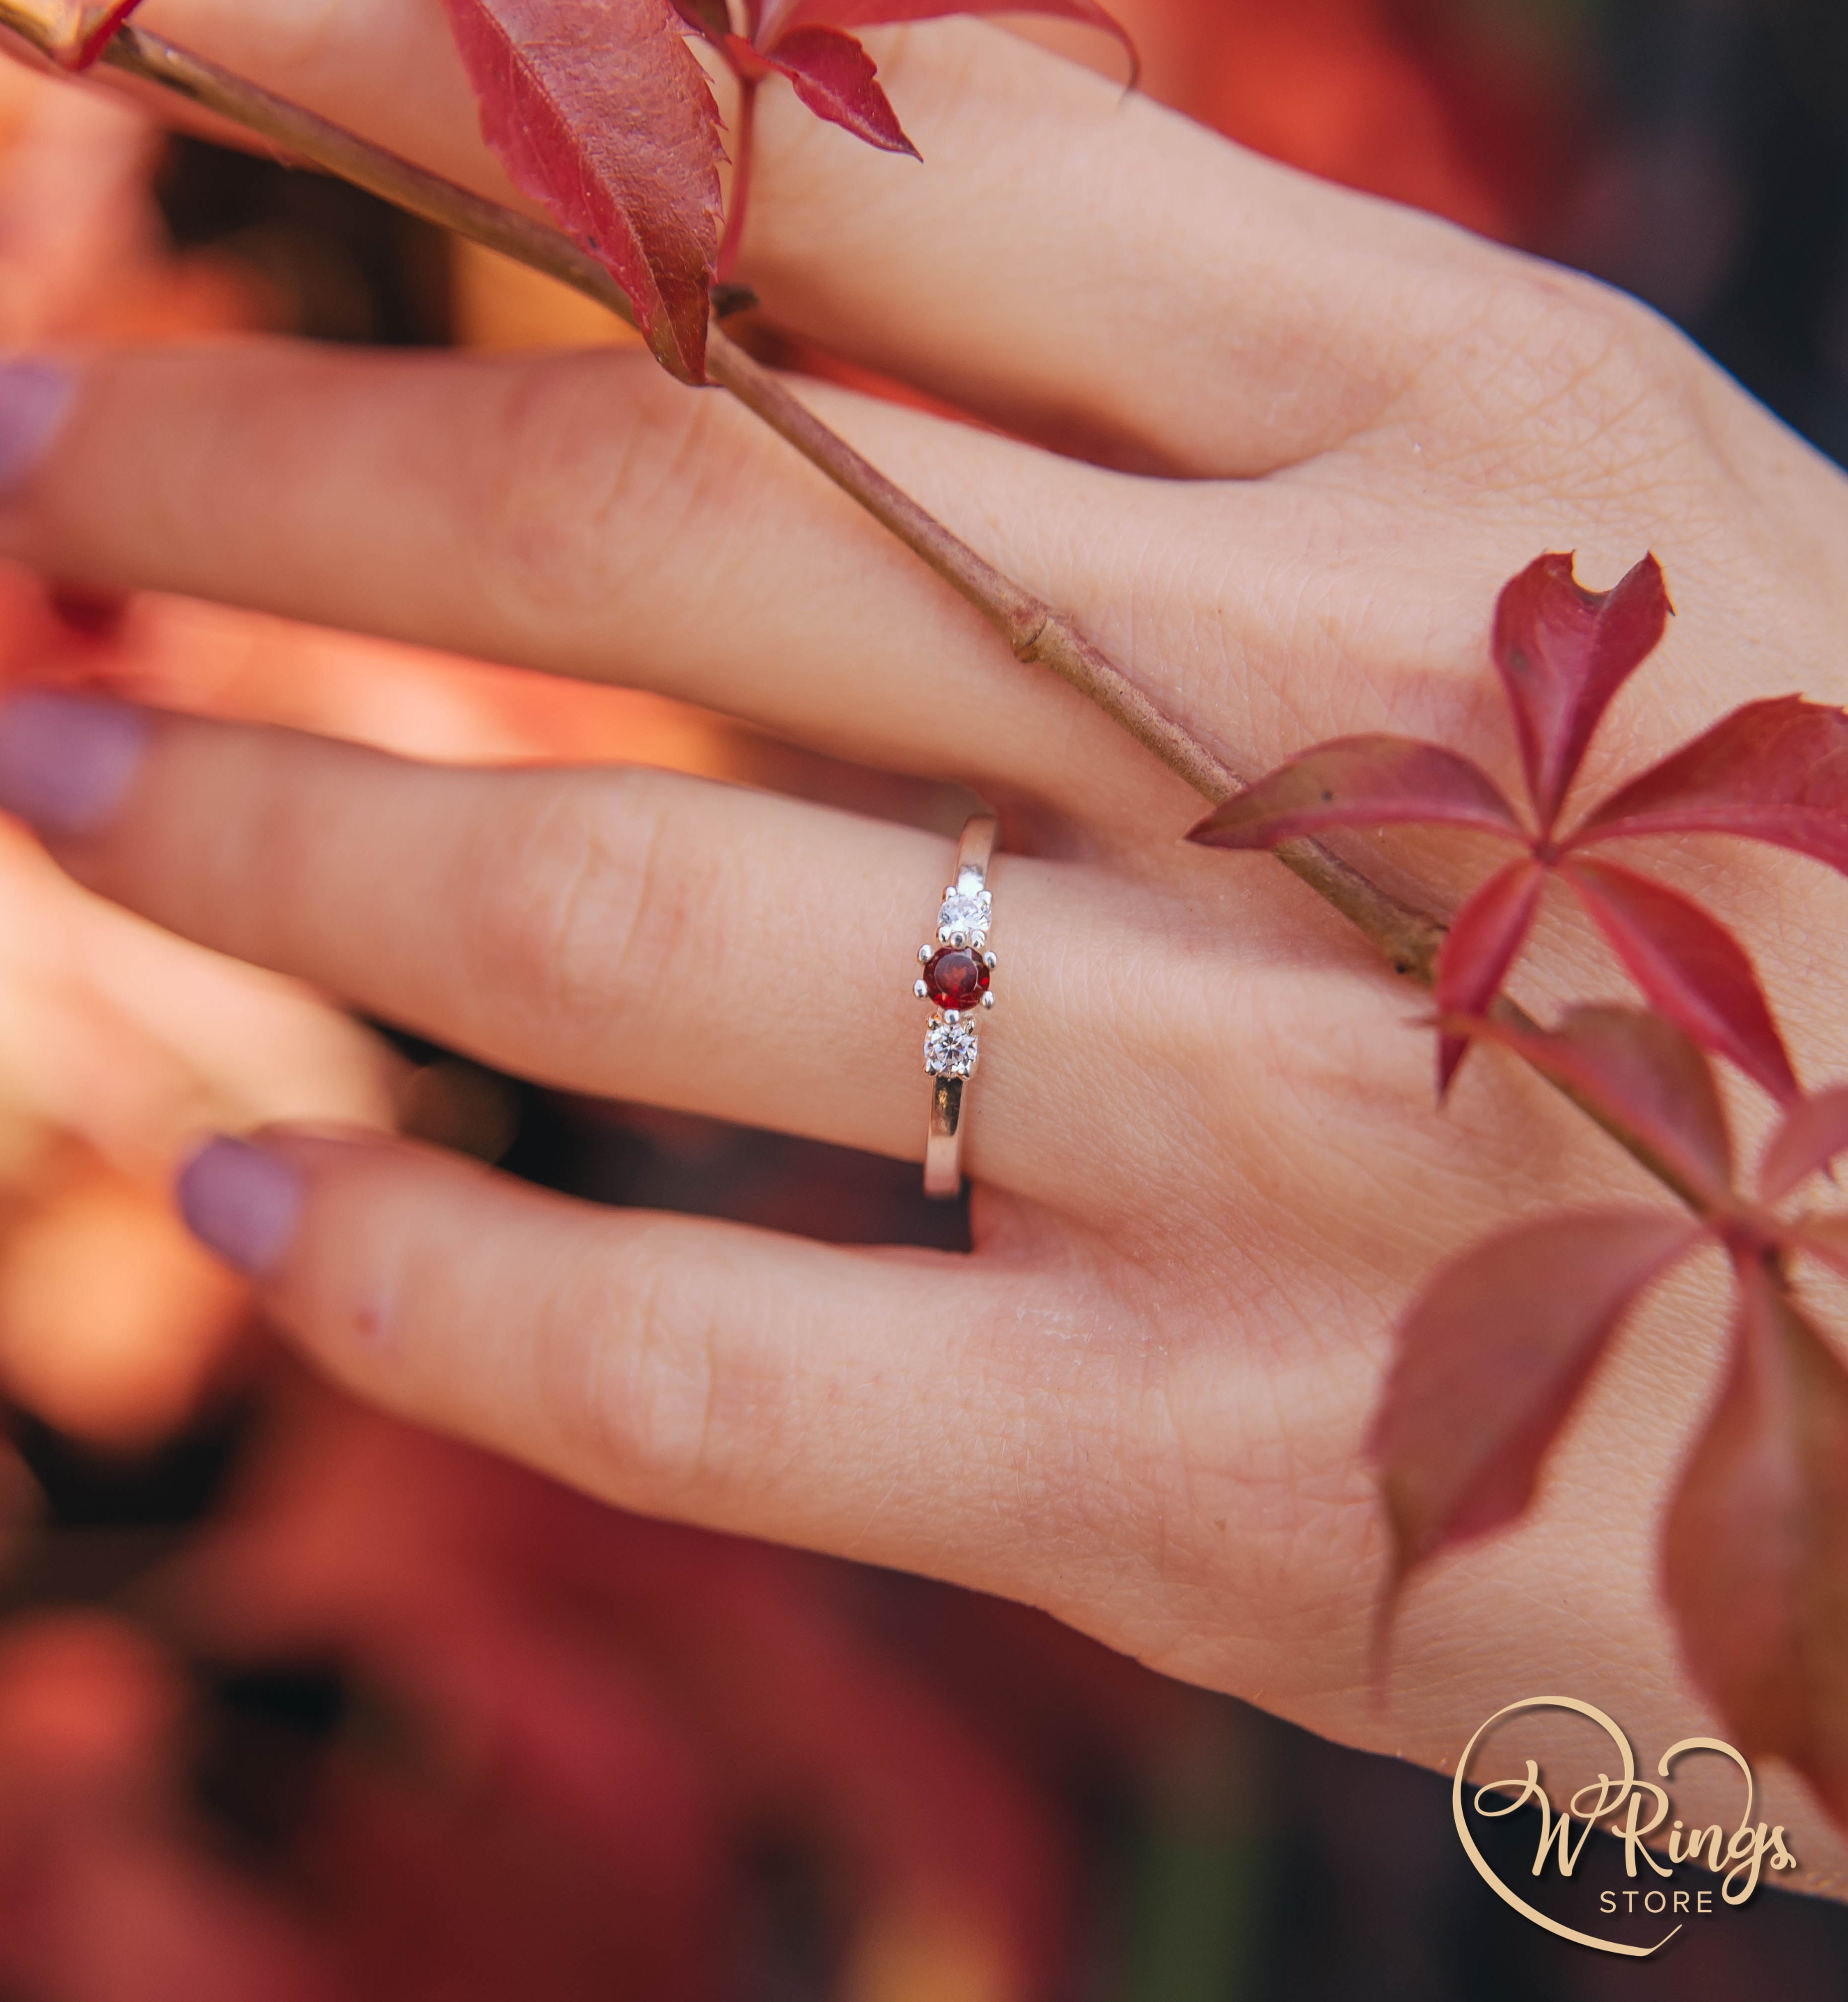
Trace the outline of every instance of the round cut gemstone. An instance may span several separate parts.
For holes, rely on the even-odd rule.
[[[939,950],[926,965],[923,977],[929,998],[942,1008],[962,1012],[977,1007],[991,982],[990,971],[972,949],[946,947]]]
[[[940,910],[938,930],[943,936],[959,930],[971,936],[978,933],[985,935],[992,927],[992,894],[985,891],[957,889],[947,898]]]
[[[933,1021],[926,1030],[925,1042],[925,1068],[933,1076],[968,1079],[973,1072],[978,1056],[977,1038],[973,1027],[968,1024]]]

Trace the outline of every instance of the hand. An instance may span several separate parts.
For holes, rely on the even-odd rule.
[[[668,383],[639,354],[489,361],[253,348],[86,358],[65,411],[40,376],[5,388],[49,440],[0,517],[0,549],[62,577],[194,594],[677,695],[866,764],[965,780],[1002,807],[996,1009],[972,1100],[973,1256],[841,1250],[690,1219],[597,1211],[406,1146],[276,1130],[206,1153],[185,1191],[195,1226],[258,1278],[270,1313],[334,1374],[392,1408],[492,1445],[627,1507],[933,1573],[1032,1602],[1176,1675],[1236,1692],[1335,1737],[1442,1763],[1502,1704],[1550,1688],[1583,1693],[1652,1746],[1708,1727],[1654,1596],[1654,1507],[1714,1383],[1721,1309],[1704,1273],[1667,1292],[1624,1339],[1559,1458],[1537,1519],[1421,1582],[1402,1622],[1388,1708],[1369,1704],[1364,1644],[1386,1544],[1362,1444],[1396,1313],[1439,1258],[1537,1205],[1654,1191],[1629,1161],[1525,1074],[1481,1061],[1440,1117],[1414,1000],[1281,869],[1181,846],[1199,804],[1066,688],[1019,665],[975,616],[736,406]],[[884,77],[928,164],[880,159],[769,98],[744,268],[776,322],[1006,426],[1013,439],[814,385],[827,418],[992,558],[1072,612],[1201,738],[1259,767],[1321,736],[1381,727],[1442,737],[1508,769],[1485,642],[1496,588],[1543,548],[1572,548],[1599,585],[1654,547],[1682,616],[1601,738],[1588,786],[1682,740],[1743,699],[1793,689],[1840,701],[1844,483],[1637,305],[1420,217],[1304,181],[986,29],[935,25],[880,44]],[[169,926],[545,1081],[917,1157],[925,1121],[914,967],[951,854],[940,835],[655,772],[441,772],[298,737],[33,699],[0,723],[0,787],[82,881]],[[433,0],[149,0],[148,23],[458,178],[500,194]],[[1811,868],[1728,853],[1707,901],[1742,922],[1811,1078],[1843,1070],[1843,1031],[1814,988],[1811,942],[1842,932],[1841,887]],[[1770,1794],[1815,1887],[1837,1882],[1842,1848],[1779,1780]],[[1609,966],[1564,933],[1535,963],[1541,994],[1609,992]]]

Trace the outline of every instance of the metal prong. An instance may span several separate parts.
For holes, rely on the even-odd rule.
[[[914,985],[914,992],[918,998],[928,998],[929,990],[925,981],[920,978]]]
[[[927,943],[919,947],[918,956],[920,963],[928,963],[933,954],[933,947]]]
[[[973,949],[979,952],[985,941],[986,933],[985,930],[978,927],[971,933],[969,943]]]
[[[953,1009],[946,1009],[943,1014],[943,1020],[947,1024],[954,1025],[959,1020],[959,1011]]]
[[[991,950],[982,954],[983,964],[992,971],[998,965],[998,957],[996,954]]]
[[[959,928],[952,930],[949,936],[949,942],[953,947],[963,948],[968,943],[968,934]]]
[[[954,897],[958,894],[957,887],[953,884],[947,887],[944,892],[944,899],[947,900]]]
[[[984,994],[982,1005],[985,1009],[992,1009],[995,1004],[996,996],[992,991]]]

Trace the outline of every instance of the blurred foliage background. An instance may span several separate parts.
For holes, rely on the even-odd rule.
[[[295,988],[185,947],[71,890],[17,829],[0,832],[0,2002],[1329,2002],[1839,1995],[1848,1913],[1768,1892],[1639,1966],[1564,1946],[1508,1913],[1468,1868],[1439,1778],[1321,1743],[1231,1701],[1162,1680],[1028,1613],[929,1583],[626,1517],[467,1449],[364,1411],[304,1377],[171,1221],[165,1193],[175,1156],[200,1128],[302,1116],[400,1125],[595,1200],[717,1213],[837,1240],[960,1242],[962,1217],[916,1198],[915,1169],[708,1121],[541,1093]],[[1848,9],[1818,0],[1137,0],[1125,6],[1152,92],[1252,146],[1599,273],[1657,305],[1822,449],[1848,460]],[[519,348],[628,338],[576,296],[312,176],[156,131],[119,103],[0,71],[0,341],[228,338],[266,331],[332,340]],[[334,733],[431,759],[640,759],[954,830],[960,800],[811,757],[677,705],[172,600],[100,602],[0,572],[0,672]],[[1580,1913],[1619,1866],[1600,1851],[1573,1892]],[[1534,1830],[1508,1823],[1502,1854],[1524,1869]]]

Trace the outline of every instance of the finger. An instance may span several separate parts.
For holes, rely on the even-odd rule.
[[[1209,477],[1258,475],[1313,457],[1376,419],[1442,337],[1476,309],[1487,248],[1433,218],[1327,185],[1233,145],[1175,113],[979,22],[950,20],[872,37],[884,82],[923,159],[883,156],[871,171],[849,135],[809,117],[788,92],[761,92],[762,166],[738,268],[778,324],[1023,432],[1106,464]]]
[[[70,697],[29,696],[0,715],[0,801],[32,811],[80,881],[206,946],[295,975],[499,1067],[572,1090],[645,1101],[914,1160],[923,1155],[930,1089],[922,1062],[929,1009],[912,990],[955,858],[952,845],[927,833],[671,774],[643,771],[490,772],[423,766],[304,736],[169,718]],[[1135,1139],[1100,1145],[1110,1108],[1062,1088],[1093,1003],[1059,973],[1070,955],[1106,954],[1113,902],[1054,866],[1003,856],[995,867],[998,1007],[981,1016],[982,1060],[964,1162],[971,1174],[1055,1200],[1078,1181],[1100,1202],[1141,1157]]]
[[[1065,435],[1102,458],[1210,475],[1257,472],[1296,462],[1347,434],[1379,410],[1437,337],[1478,308],[1473,274],[1488,252],[1445,225],[1322,185],[1248,154],[1096,76],[978,23],[935,22],[874,40],[885,82],[926,162],[880,155],[813,118],[780,88],[762,92],[751,221],[742,270],[779,323],[1017,426]],[[267,85],[476,187],[505,194],[505,180],[481,147],[472,101],[436,0],[148,0],[142,19]]]
[[[726,399],[687,396],[639,354],[510,360],[343,356],[264,346],[99,358],[85,367],[49,458],[0,515],[0,549],[49,574],[111,588],[169,590],[570,674],[657,689],[855,759],[1048,798],[1089,814],[1144,812],[1159,797],[1177,828],[1188,812],[1179,791],[1128,753],[1111,726],[1050,675],[1019,663],[983,619],[794,453]],[[994,554],[1051,542],[1064,570],[1083,568],[1082,538],[1058,530],[1076,469],[965,427],[836,395],[871,426],[906,477],[926,476],[982,514]],[[18,375],[42,404],[46,370],[30,364]]]
[[[647,687],[728,713],[856,762],[963,780],[1002,801],[1020,796],[1138,842],[1198,817],[1195,799],[1055,675],[1019,662],[984,619],[818,473],[724,398],[689,396],[639,354],[512,358],[364,356],[264,343],[248,347],[92,358],[74,378],[36,361],[0,374],[0,553],[98,588],[164,589],[569,674]],[[1485,604],[1532,547],[1531,511],[1477,504],[1461,537],[1429,496],[1356,490],[1352,470],[1274,483],[1159,481],[1072,465],[1026,446],[836,389],[808,391],[827,417],[989,560],[1067,610],[1201,741],[1248,770],[1352,724],[1351,668],[1362,659],[1393,697],[1374,725],[1421,733],[1453,726],[1442,675],[1478,672]],[[6,487],[8,430],[33,434],[44,456]],[[1428,532],[1407,543],[1407,507],[1424,510]]]
[[[605,1209],[538,1191],[423,1149],[267,1130],[258,1143],[218,1141],[190,1165],[180,1188],[185,1214],[204,1240],[257,1279],[265,1312],[367,1399],[510,1454],[626,1508],[925,1570],[967,1575],[971,1550],[1018,1537],[1058,1541],[1035,1502],[1045,1465],[1065,1463],[1071,1450],[1037,1459],[1027,1435],[1041,1413],[1077,1428],[1076,1400],[1059,1404],[1072,1361],[1041,1353],[1030,1369],[1030,1328],[1044,1317],[1043,1285],[948,1254],[842,1249],[708,1220]],[[983,1560],[1006,1571],[999,1548]]]

